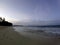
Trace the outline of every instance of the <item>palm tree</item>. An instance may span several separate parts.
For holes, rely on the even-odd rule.
[[[0,22],[2,22],[2,17],[0,17]]]
[[[3,21],[5,21],[5,18],[3,18]]]

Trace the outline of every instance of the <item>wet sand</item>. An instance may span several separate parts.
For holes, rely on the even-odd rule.
[[[16,32],[14,28],[12,27],[0,27],[0,45],[60,45],[60,39],[54,38],[42,38],[38,39],[34,38],[29,38],[20,34],[21,33]]]

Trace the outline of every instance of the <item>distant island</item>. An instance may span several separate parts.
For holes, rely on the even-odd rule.
[[[38,25],[40,26],[36,25],[37,26],[31,25],[26,26],[29,27],[59,27],[60,29],[60,25]]]
[[[49,27],[55,27],[60,28],[60,25],[13,25],[13,27],[42,27],[40,28]]]
[[[5,18],[0,17],[0,26],[12,26],[13,24],[11,22],[5,21]]]

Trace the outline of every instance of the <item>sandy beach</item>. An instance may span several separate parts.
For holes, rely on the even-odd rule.
[[[21,33],[16,32],[14,28],[12,27],[0,27],[0,45],[60,45],[60,39],[47,38],[43,38],[37,39],[33,38],[29,38],[20,34]]]

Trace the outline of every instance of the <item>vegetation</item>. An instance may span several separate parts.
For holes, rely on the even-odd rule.
[[[0,16],[0,26],[12,26],[12,23],[11,23],[7,21],[6,22],[4,17],[3,20]]]

